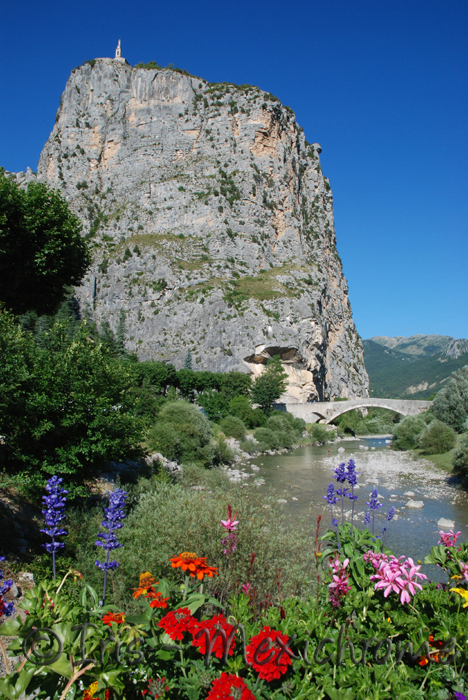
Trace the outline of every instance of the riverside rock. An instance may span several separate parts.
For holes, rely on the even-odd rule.
[[[363,360],[363,346],[355,327],[334,231],[333,198],[329,180],[322,174],[319,144],[307,142],[292,110],[268,93],[250,85],[213,84],[178,70],[131,66],[125,61],[107,58],[90,61],[73,70],[61,98],[54,128],[41,154],[36,178],[62,191],[72,210],[83,220],[83,234],[90,242],[94,256],[91,268],[76,293],[82,309],[99,324],[108,321],[114,332],[124,311],[127,349],[136,352],[140,359],[170,361],[180,368],[190,348],[195,369],[248,371],[257,377],[270,357],[279,354],[289,379],[286,400],[301,402],[341,397],[368,396],[368,379]],[[35,177],[32,171],[17,174],[18,181],[26,183]]]

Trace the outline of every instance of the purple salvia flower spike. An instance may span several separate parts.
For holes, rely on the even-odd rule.
[[[46,489],[50,495],[41,497],[45,508],[42,512],[45,517],[47,528],[39,530],[52,538],[52,542],[43,545],[48,552],[52,554],[53,570],[53,578],[56,579],[56,571],[55,552],[64,547],[64,543],[56,541],[56,537],[65,536],[68,534],[65,530],[59,527],[59,523],[65,518],[65,507],[66,499],[65,495],[69,492],[61,487],[63,479],[54,475],[46,482]]]
[[[103,597],[101,602],[104,606],[106,592],[107,576],[107,571],[116,569],[119,566],[117,561],[109,562],[110,552],[122,546],[118,541],[116,537],[115,532],[123,526],[121,520],[126,517],[124,509],[127,493],[120,489],[116,489],[110,494],[109,503],[109,507],[103,509],[106,517],[102,522],[103,527],[108,531],[97,535],[101,540],[96,540],[95,545],[103,548],[106,552],[106,558],[105,562],[96,561],[94,564],[104,571]]]
[[[372,512],[372,534],[374,534],[374,529],[375,511],[379,508],[383,507],[381,503],[378,502],[378,492],[375,486],[371,493],[369,502],[366,502]]]
[[[4,595],[9,591],[13,584],[12,579],[4,580],[4,572],[0,570],[0,619],[3,615],[7,617],[11,616],[14,612],[14,602],[7,603],[5,600]],[[6,557],[0,557],[0,561],[4,561]]]

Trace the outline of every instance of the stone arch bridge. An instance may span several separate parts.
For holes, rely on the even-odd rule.
[[[357,398],[344,401],[330,402],[298,403],[289,403],[277,404],[276,408],[282,410],[286,410],[295,416],[303,419],[308,423],[312,423],[320,421],[328,424],[342,414],[353,409],[376,407],[388,409],[397,412],[404,416],[417,415],[426,410],[432,405],[432,401],[370,398]]]

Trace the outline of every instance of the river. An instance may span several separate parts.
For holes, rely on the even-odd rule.
[[[382,506],[375,517],[375,534],[380,535],[382,527],[387,527],[384,543],[393,550],[396,556],[406,555],[421,561],[439,539],[438,519],[443,518],[455,522],[455,531],[461,530],[463,540],[468,534],[468,494],[448,483],[447,474],[427,460],[413,458],[410,453],[392,451],[384,438],[362,438],[336,442],[321,447],[315,446],[300,447],[286,454],[258,456],[238,469],[231,470],[231,479],[258,484],[258,488],[274,487],[287,512],[293,517],[305,516],[315,522],[318,514],[322,514],[323,532],[331,523],[330,511],[323,497],[330,482],[337,483],[332,479],[333,470],[341,462],[354,458],[359,473],[355,507],[355,525],[364,527],[364,517],[371,490],[376,486]],[[433,580],[445,580],[445,575],[435,567],[424,566],[422,570]],[[387,524],[386,515],[392,505],[396,510],[394,520]],[[423,508],[406,507],[409,500],[424,502]],[[351,502],[347,500],[346,517],[351,518]]]

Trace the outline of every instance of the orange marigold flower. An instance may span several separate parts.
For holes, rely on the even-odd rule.
[[[196,553],[186,552],[182,552],[179,556],[175,556],[170,559],[172,568],[176,568],[180,567],[183,571],[188,571],[191,577],[196,577],[201,581],[205,575],[211,578],[218,573],[218,567],[209,567],[206,563],[206,557],[197,557]]]
[[[107,613],[103,616],[102,621],[110,627],[112,622],[119,624],[123,623],[125,619],[125,617],[124,613]]]
[[[98,681],[94,681],[89,687],[89,688],[84,691],[83,696],[83,700],[100,700],[94,697],[94,695],[97,690],[98,685]],[[105,700],[110,700],[111,696],[111,690],[106,688],[105,693]]]
[[[146,593],[151,590],[153,585],[158,583],[154,578],[150,572],[146,572],[141,574],[139,580],[139,587],[134,590],[133,596],[135,599],[141,595]]]
[[[430,651],[429,656],[425,655],[419,658],[417,663],[422,667],[426,666],[431,660],[436,663],[440,663],[440,656],[439,652]],[[444,642],[439,640],[435,640],[434,636],[431,633],[429,636],[429,643],[430,647],[436,649],[440,649],[444,646]]]

